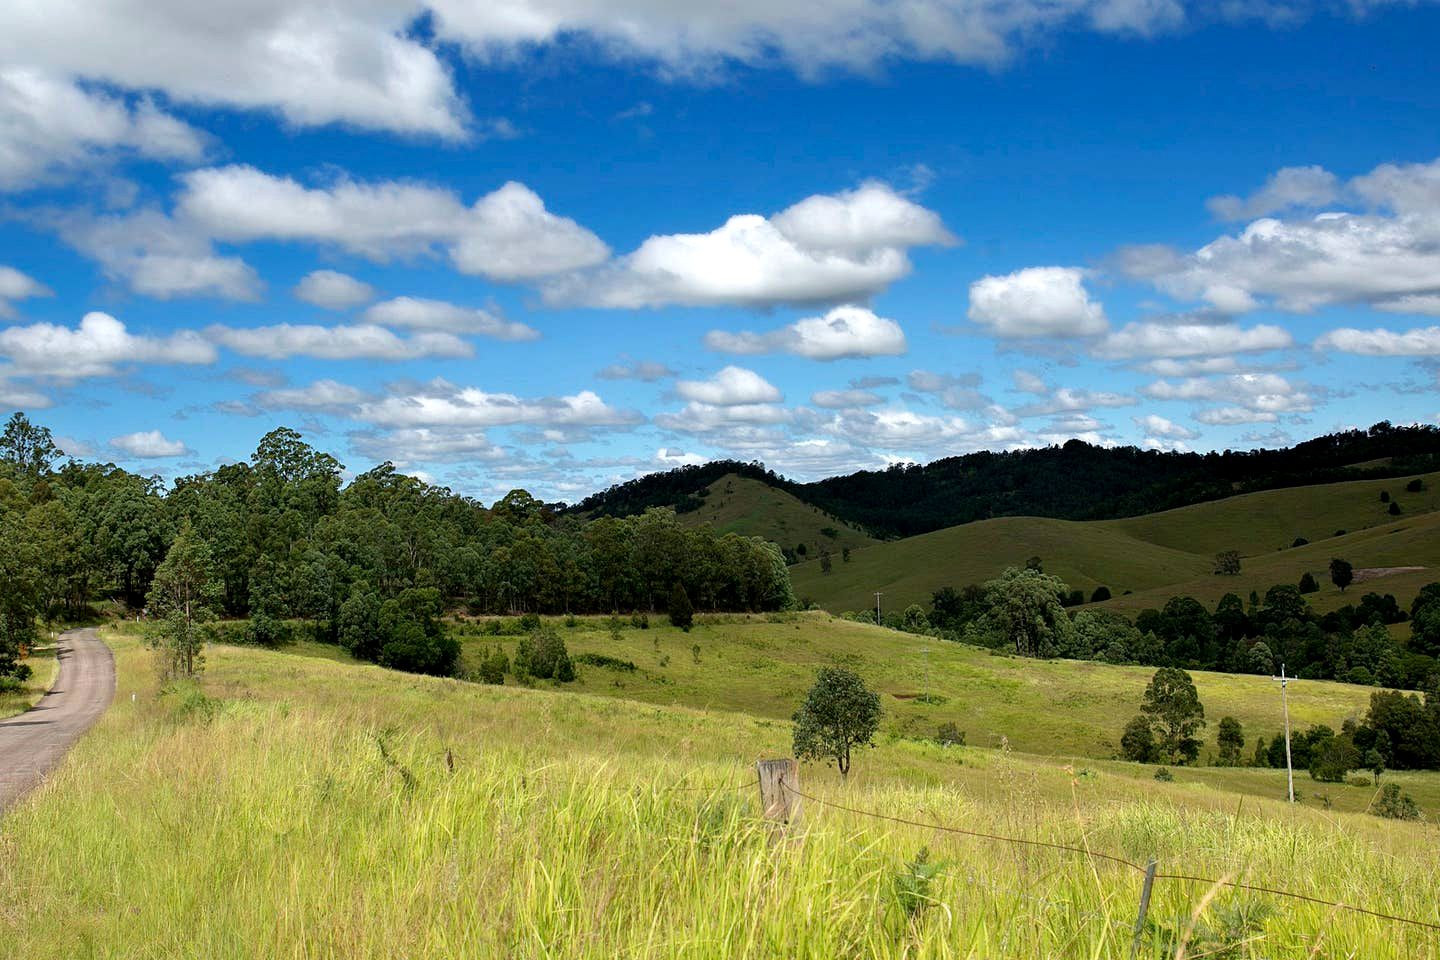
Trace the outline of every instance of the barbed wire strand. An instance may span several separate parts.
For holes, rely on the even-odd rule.
[[[791,794],[819,805],[859,816],[925,829],[999,842],[1053,849],[1099,859],[1125,866],[1143,874],[1146,868],[1122,857],[1069,845],[1033,839],[1009,837],[878,813],[824,800],[793,788],[781,778],[780,786]],[[1440,924],[1381,912],[1362,907],[1289,891],[1236,881],[1219,880],[1182,874],[1157,873],[1154,879],[1182,881],[1224,886],[1245,891],[1288,898],[1368,916],[1377,919],[1440,931]]]

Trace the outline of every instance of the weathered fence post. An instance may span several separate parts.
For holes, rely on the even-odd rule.
[[[779,833],[798,823],[801,812],[801,799],[798,794],[800,787],[798,762],[792,758],[771,760],[761,760],[756,763],[761,803],[762,817],[773,824]]]
[[[1138,915],[1132,944],[1131,957],[1136,956],[1139,950],[1149,907],[1153,885],[1157,870],[1157,860],[1152,856],[1147,864],[1143,881]]]

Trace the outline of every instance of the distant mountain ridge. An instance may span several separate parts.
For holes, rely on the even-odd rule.
[[[772,485],[852,526],[882,538],[907,537],[973,521],[1006,516],[1028,516],[1075,520],[1117,519],[1160,511],[1249,492],[1367,478],[1399,477],[1440,469],[1440,428],[1428,425],[1400,426],[1382,422],[1367,428],[1324,435],[1287,448],[1203,453],[1164,452],[1127,447],[1104,448],[1073,440],[1061,446],[1013,451],[972,453],[917,465],[897,465],[882,471],[863,471],[807,483],[792,481],[755,462],[724,460],[648,475],[595,494],[566,509],[591,516],[627,516],[658,506],[672,507],[682,514],[702,508],[701,491],[729,473]]]

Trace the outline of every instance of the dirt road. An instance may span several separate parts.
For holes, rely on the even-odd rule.
[[[0,813],[35,786],[61,761],[69,748],[103,713],[113,699],[115,684],[114,660],[109,649],[98,637],[96,629],[89,628],[62,633],[58,643],[59,675],[53,688],[30,711],[0,722]]]

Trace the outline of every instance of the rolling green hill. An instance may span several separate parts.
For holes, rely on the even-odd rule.
[[[729,473],[706,487],[700,497],[703,506],[679,515],[680,521],[687,525],[710,523],[721,532],[760,537],[792,550],[803,544],[808,556],[818,558],[821,548],[828,545],[839,564],[842,549],[847,547],[853,550],[876,543],[875,539],[807,504],[784,490],[756,479]]]
[[[982,521],[856,550],[849,564],[837,564],[827,577],[813,561],[791,568],[796,594],[834,612],[872,607],[876,590],[884,591],[885,610],[928,601],[933,590],[983,581],[1036,555],[1047,570],[1088,593],[1101,583],[1111,589],[1118,607],[1157,606],[1179,592],[1212,602],[1227,592],[1263,591],[1275,583],[1295,583],[1307,569],[1327,586],[1310,600],[1324,611],[1347,601],[1329,586],[1325,571],[1332,556],[1346,557],[1358,568],[1419,566],[1431,569],[1384,577],[1373,586],[1406,602],[1421,585],[1440,578],[1440,473],[1423,475],[1424,491],[1406,493],[1407,478],[1355,481],[1253,493],[1133,518],[1082,522],[1019,517]],[[1210,573],[1216,552],[1237,549],[1244,559],[1239,577],[1217,577]],[[1393,517],[1379,497],[1383,489],[1403,508]],[[1308,545],[1291,548],[1296,538],[1308,539]]]

